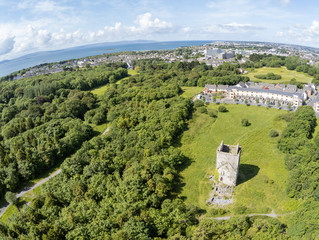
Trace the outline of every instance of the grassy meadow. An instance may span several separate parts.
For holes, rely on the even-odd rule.
[[[181,96],[185,98],[189,98],[195,96],[197,94],[201,93],[203,91],[204,87],[182,87],[183,92]]]
[[[248,74],[245,74],[245,76],[249,77],[251,81],[258,81],[270,83],[289,83],[289,81],[293,78],[295,78],[297,82],[308,83],[312,81],[313,77],[307,74],[293,70],[287,70],[286,67],[276,68],[265,67],[261,68],[257,68],[252,71],[248,71]],[[260,79],[254,77],[255,75],[264,74],[271,73],[269,72],[280,75],[282,78],[278,80],[274,80]]]
[[[288,198],[285,193],[285,188],[288,172],[284,165],[284,159],[285,155],[278,150],[276,146],[278,138],[269,138],[269,130],[276,129],[280,134],[285,126],[285,122],[280,120],[276,120],[276,116],[285,113],[285,111],[254,106],[238,105],[225,105],[229,111],[225,113],[218,113],[218,117],[215,119],[205,114],[195,113],[193,118],[189,123],[189,129],[185,131],[181,139],[181,145],[180,149],[189,160],[183,167],[181,173],[183,185],[180,196],[184,198],[186,202],[207,210],[212,209],[206,203],[212,188],[208,177],[214,173],[216,158],[216,150],[223,139],[225,144],[230,144],[234,145],[239,143],[242,148],[241,163],[240,161],[238,184],[235,191],[234,198],[234,203],[226,208],[232,213],[239,207],[246,209],[245,213],[268,213],[274,210],[277,214],[292,211],[299,205],[298,201]],[[246,117],[252,124],[248,127],[243,127],[240,120]],[[218,105],[210,104],[207,111],[216,111]]]
[[[109,84],[107,84],[96,88],[90,91],[94,94],[98,96],[102,96],[109,86]],[[126,79],[130,77],[131,76],[137,75],[139,73],[135,70],[130,69],[129,68],[128,73],[129,76],[120,80],[117,82],[115,83],[118,84],[124,79]]]

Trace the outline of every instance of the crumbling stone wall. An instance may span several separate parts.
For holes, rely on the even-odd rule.
[[[227,145],[223,143],[223,140],[217,149],[216,168],[219,174],[218,181],[219,182],[229,186],[236,186],[237,179],[240,160],[241,148],[238,143],[236,146]]]

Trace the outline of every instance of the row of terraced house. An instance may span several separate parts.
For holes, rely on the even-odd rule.
[[[298,89],[296,85],[274,84],[265,83],[245,82],[247,83],[241,82],[234,86],[224,85],[205,85],[203,92],[205,94],[216,94],[218,93],[229,99],[245,99],[245,100],[265,102],[267,101],[274,102],[278,102],[286,105],[290,104],[296,108],[304,104],[306,100],[316,95],[316,87],[314,84],[310,83],[303,86],[303,89]],[[315,111],[319,113],[319,97],[316,97],[313,106]]]

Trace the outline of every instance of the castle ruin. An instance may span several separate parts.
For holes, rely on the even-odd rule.
[[[238,174],[239,165],[240,159],[241,149],[239,145],[234,146],[223,144],[223,140],[217,149],[216,168],[219,174],[218,178],[218,182],[223,183],[223,184],[235,187],[236,185]]]
[[[241,151],[241,148],[238,143],[237,146],[227,145],[222,141],[217,149],[216,168],[217,171],[216,176],[212,175],[210,179],[214,182],[213,186],[213,190],[210,198],[207,202],[210,204],[221,205],[226,205],[232,203],[232,194],[237,182]]]

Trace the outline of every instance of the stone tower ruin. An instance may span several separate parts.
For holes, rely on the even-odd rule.
[[[228,145],[224,144],[223,140],[217,149],[216,168],[218,172],[218,182],[222,183],[226,185],[235,187],[236,185],[238,174],[239,164],[240,162],[241,148],[238,143],[236,146]]]

